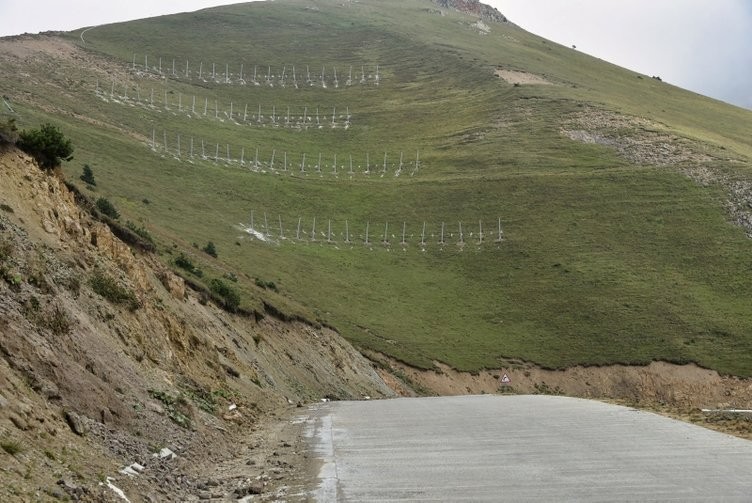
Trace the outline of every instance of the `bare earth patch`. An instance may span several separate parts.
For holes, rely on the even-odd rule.
[[[561,133],[574,141],[607,146],[618,152],[620,156],[635,164],[674,168],[701,186],[716,185],[721,186],[728,197],[726,206],[733,222],[744,228],[748,236],[752,239],[752,181],[744,178],[730,176],[728,172],[714,167],[719,162],[738,162],[716,147],[666,131],[661,125],[644,118],[628,116],[614,112],[588,107],[579,113],[575,114],[562,124]]]
[[[714,160],[698,142],[672,134],[666,131],[658,124],[643,118],[628,116],[608,111],[588,107],[580,113],[576,114],[564,123],[561,132],[572,140],[587,143],[598,144],[614,148],[621,156],[634,163],[661,166],[667,166],[690,163],[706,163]]]
[[[525,85],[553,85],[553,83],[541,76],[525,72],[497,68],[494,73],[494,75],[510,84]]]
[[[27,35],[20,35],[13,37],[6,37],[0,40],[0,53],[10,55],[14,57],[22,59],[41,55],[50,56],[61,59],[74,59],[83,55],[82,51],[72,43],[60,37],[55,36]]]

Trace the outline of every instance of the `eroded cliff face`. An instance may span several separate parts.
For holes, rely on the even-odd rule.
[[[14,148],[0,149],[0,375],[0,466],[0,500],[9,501],[68,495],[93,500],[119,498],[102,480],[113,475],[132,501],[188,497],[202,491],[202,467],[232,460],[240,454],[238,439],[263,426],[267,417],[289,414],[295,407],[323,397],[357,399],[392,395],[370,363],[331,329],[281,321],[269,316],[232,316],[210,303],[203,303],[156,256],[138,253],[114,236],[109,227],[77,206],[71,193],[57,177],[43,173],[29,157]],[[258,491],[270,491],[274,484],[262,454],[246,475],[260,477]],[[179,459],[169,463],[151,455],[165,446],[178,453]],[[136,478],[117,473],[133,461],[147,466]],[[101,293],[102,283],[126,296],[122,300]],[[256,440],[259,454],[267,447],[263,435]]]

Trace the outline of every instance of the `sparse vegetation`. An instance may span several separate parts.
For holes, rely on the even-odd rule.
[[[240,304],[240,296],[235,290],[220,279],[214,277],[210,282],[209,286],[211,291],[218,299],[223,308],[231,312],[237,312]]]
[[[61,335],[69,332],[71,328],[71,322],[69,317],[65,311],[58,305],[54,305],[45,315],[41,320],[41,325],[53,332],[56,335]]]
[[[44,309],[39,300],[36,296],[32,296],[24,303],[23,309],[24,317],[39,328],[50,330],[54,335],[61,335],[69,332],[71,328],[71,320],[67,313],[57,304],[49,305]]]
[[[116,280],[100,270],[95,270],[89,281],[89,284],[95,292],[112,303],[126,306],[129,310],[133,311],[139,308],[140,304],[134,293],[128,289],[119,285]]]
[[[184,389],[183,394],[192,400],[198,408],[210,414],[214,414],[217,406],[215,397],[212,393],[196,388],[191,388],[189,389]]]
[[[58,127],[49,123],[45,123],[38,129],[25,130],[21,132],[17,143],[18,147],[30,155],[35,158],[40,167],[44,169],[49,170],[60,166],[63,161],[69,161],[73,159],[73,147],[71,141],[65,137]]]
[[[534,383],[534,390],[533,394],[550,395],[564,395],[563,391],[561,390],[559,386],[553,387],[553,388],[543,381],[539,383]]]
[[[174,422],[180,426],[187,429],[191,427],[192,423],[190,405],[182,394],[175,396],[163,391],[150,389],[149,393],[153,398],[161,402],[163,405],[168,417]]]
[[[142,225],[138,225],[129,220],[126,223],[126,227],[133,232],[142,238],[149,242],[153,244],[155,243],[154,239],[150,232]]]
[[[259,287],[263,289],[274,290],[272,291],[278,292],[278,289],[276,285],[273,281],[265,281],[261,279],[257,278],[255,278],[254,283]]]
[[[23,445],[19,442],[15,440],[7,439],[0,442],[0,448],[7,453],[14,456],[23,452]]]
[[[9,260],[12,254],[13,250],[13,245],[8,241],[1,237],[0,238],[0,266],[4,264],[8,260]]]
[[[8,205],[4,203],[0,204],[0,210],[4,211],[8,213],[14,213],[14,212],[13,208]]]
[[[181,253],[174,259],[174,264],[178,267],[200,278],[203,276],[203,271],[194,264],[192,260],[183,253]]]
[[[116,220],[121,216],[113,204],[107,199],[103,197],[99,197],[95,203],[96,207],[100,212],[109,217]]]

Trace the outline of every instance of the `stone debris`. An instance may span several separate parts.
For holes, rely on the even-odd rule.
[[[161,449],[159,453],[155,453],[154,456],[164,460],[171,460],[177,457],[177,456],[173,451],[166,447]]]
[[[120,470],[120,473],[125,475],[132,476],[136,476],[140,474],[145,470],[144,466],[135,462],[127,466]]]

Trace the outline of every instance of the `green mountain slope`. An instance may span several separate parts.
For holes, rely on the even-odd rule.
[[[487,22],[419,0],[359,3],[322,0],[254,3],[94,28],[64,35],[61,50],[33,49],[35,40],[4,41],[0,51],[8,70],[0,78],[23,126],[54,119],[77,145],[76,160],[64,167],[69,179],[77,178],[84,163],[92,165],[98,182],[95,195],[109,197],[127,218],[145,226],[161,240],[165,262],[185,250],[206,271],[205,280],[229,270],[240,272],[238,286],[249,306],[265,301],[332,325],[357,345],[427,368],[437,359],[460,369],[492,368],[517,359],[551,367],[655,360],[691,361],[732,374],[752,375],[752,245],[749,212],[752,148],[752,112],[711,100],[543,40],[509,23]],[[213,260],[191,246],[215,242],[220,259]],[[273,281],[280,293],[255,286]],[[239,226],[250,227],[252,214],[257,239]]]

